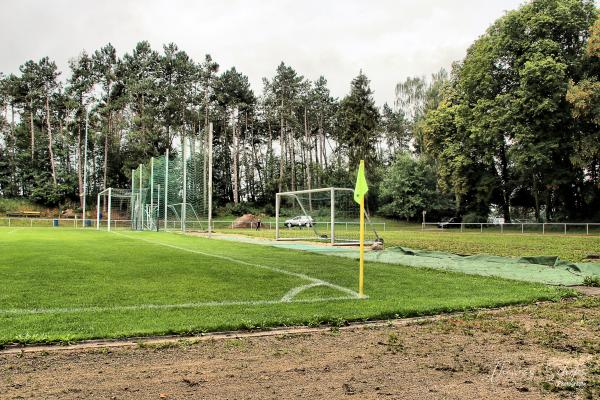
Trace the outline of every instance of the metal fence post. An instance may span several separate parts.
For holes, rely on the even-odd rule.
[[[589,235],[589,224],[586,224],[586,235]]]
[[[112,207],[112,188],[109,188],[108,191],[108,196],[107,213],[108,231],[111,231],[111,223],[112,217],[111,219]]]
[[[483,225],[481,222],[480,227],[480,231],[482,234],[483,230]]]
[[[279,240],[279,208],[281,200],[279,197],[279,194],[276,194],[275,197],[275,240]]]
[[[567,232],[567,225],[565,222],[564,227],[564,233],[566,236]]]
[[[168,229],[168,196],[169,174],[169,150],[167,149],[165,153],[165,167],[164,190],[164,230],[167,231]]]
[[[212,236],[212,224],[213,226],[212,217],[212,203],[213,181],[212,183],[213,175],[212,169],[213,157],[213,123],[211,122],[209,123],[208,142],[208,175],[207,179],[208,181],[207,185],[208,193],[208,237],[211,238]]]
[[[139,179],[139,197],[138,201],[139,207],[138,206],[139,221],[140,225],[135,229],[139,230],[143,230],[143,223],[144,219],[142,205],[143,207],[142,195],[143,197],[142,187],[143,189],[143,165],[139,163],[139,172],[140,170]]]
[[[543,228],[543,236],[545,233],[545,223],[542,224]]]
[[[331,188],[330,195],[330,219],[331,223],[330,238],[330,242],[332,245],[335,244],[335,195],[334,188]]]
[[[96,229],[99,230],[100,228],[100,208],[101,202],[100,204],[101,199],[100,197],[100,193],[98,193],[97,198],[97,203],[96,218],[97,216],[96,223]]]

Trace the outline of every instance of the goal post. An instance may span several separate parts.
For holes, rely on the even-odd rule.
[[[333,245],[358,244],[360,239],[360,208],[353,198],[355,190],[348,188],[341,188],[329,187],[324,188],[276,193],[275,203],[275,232],[276,240],[305,240],[326,242]],[[366,215],[366,242],[382,241],[368,215]]]
[[[112,188],[112,187],[101,191],[97,194],[96,211],[96,230],[105,229],[109,231],[118,228],[133,229],[134,220],[131,218],[136,216],[135,212],[138,195],[130,189]]]

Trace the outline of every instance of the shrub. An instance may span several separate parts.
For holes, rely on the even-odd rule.
[[[268,216],[274,216],[275,214],[275,207],[271,204],[269,203],[264,206],[264,214]]]
[[[4,214],[10,211],[41,211],[42,207],[34,203],[27,199],[21,198],[0,198],[0,214]]]
[[[600,277],[596,276],[585,276],[584,281],[584,285],[594,287],[600,287]]]
[[[432,216],[438,214],[443,214],[453,210],[454,205],[450,198],[437,190],[436,173],[434,168],[422,159],[416,159],[407,153],[399,153],[391,166],[385,171],[384,176],[379,188],[380,196],[380,204],[379,213],[385,217],[419,220],[421,216],[424,209]]]
[[[468,213],[463,216],[462,221],[464,223],[486,223],[487,221],[487,217],[478,214],[473,212],[469,213]]]

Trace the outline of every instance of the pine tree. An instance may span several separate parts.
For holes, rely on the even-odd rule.
[[[377,162],[376,148],[378,128],[380,117],[378,109],[375,105],[367,76],[361,71],[359,75],[352,80],[350,94],[341,100],[338,116],[340,125],[338,133],[338,139],[347,151],[350,169],[355,169],[361,159],[365,160],[365,164],[369,166],[374,167]]]

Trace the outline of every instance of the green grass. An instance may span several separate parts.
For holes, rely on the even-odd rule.
[[[227,241],[212,240],[170,233],[134,232],[110,233],[104,231],[42,228],[0,228],[0,344],[49,342],[210,331],[346,321],[422,315],[442,312],[557,299],[573,292],[535,284],[367,262],[365,279],[367,299],[350,298],[340,287],[356,290],[358,275],[357,263],[348,259]],[[336,286],[316,286],[301,292],[288,303],[279,301],[291,290],[312,282],[318,279]]]
[[[558,256],[563,259],[575,262],[583,262],[588,254],[600,254],[600,236],[596,235],[584,236],[585,235],[533,234],[486,232],[461,232],[457,230],[427,230],[423,231],[415,229],[413,225],[409,227],[378,232],[384,238],[386,246],[401,246],[417,249],[443,251],[452,253],[469,255],[482,254],[519,257],[524,256]],[[249,229],[220,229],[219,232],[226,233],[234,233],[274,239],[275,231],[266,229],[257,232]],[[282,229],[283,234],[287,232]]]

